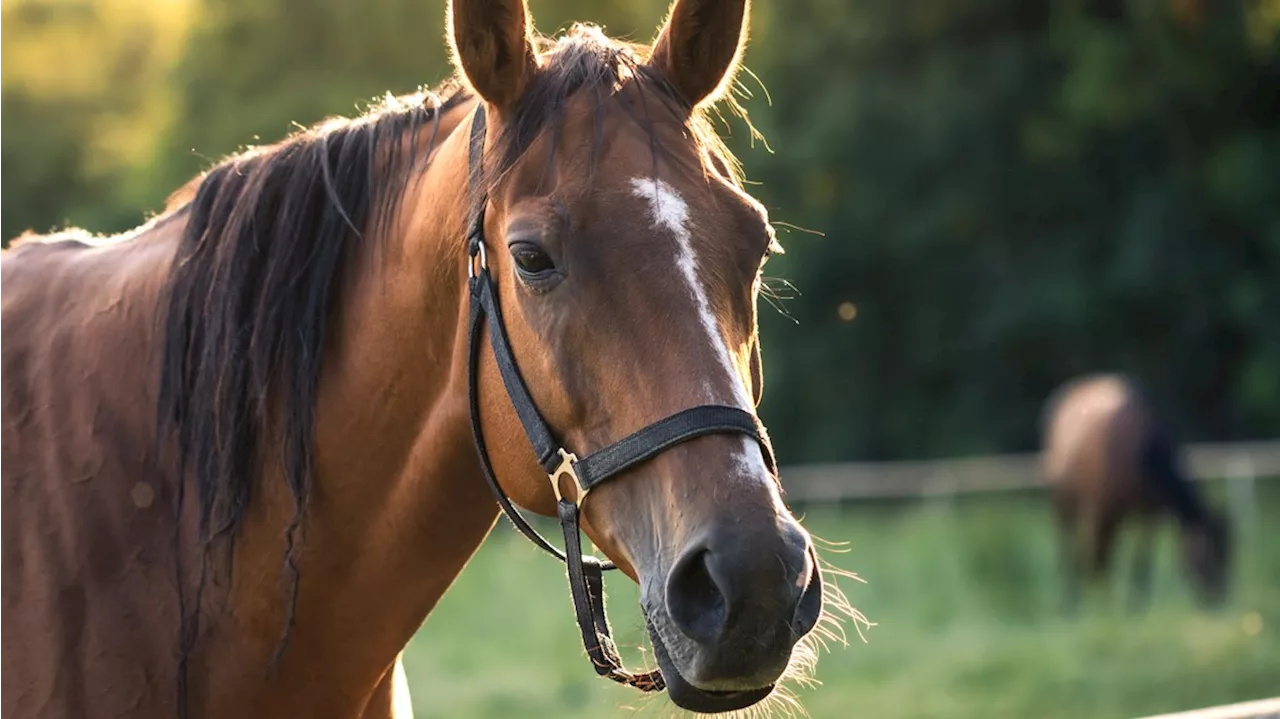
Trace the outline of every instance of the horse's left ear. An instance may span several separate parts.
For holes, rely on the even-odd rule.
[[[485,100],[502,109],[508,108],[520,98],[539,65],[532,23],[525,0],[451,0],[448,13],[449,41],[453,50],[454,62],[474,90]]]
[[[663,27],[655,41],[649,64],[663,74],[692,106],[718,98],[732,81],[746,43],[749,12],[749,0],[676,0]]]

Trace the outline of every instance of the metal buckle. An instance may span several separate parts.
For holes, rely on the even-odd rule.
[[[477,254],[478,256],[478,264],[479,270],[488,270],[486,249],[485,248],[485,243],[481,242],[476,245],[478,248],[478,252],[469,256],[467,263],[468,278],[473,279],[479,274],[477,267]]]
[[[561,448],[558,451],[562,461],[549,476],[557,501],[562,501],[564,497],[561,491],[560,482],[561,478],[565,476],[570,478],[576,491],[575,496],[572,500],[575,505],[580,507],[589,489],[583,487],[574,467],[578,460],[576,455]]]

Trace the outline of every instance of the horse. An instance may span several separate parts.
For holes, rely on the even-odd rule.
[[[452,0],[447,19],[455,76],[437,89],[389,99],[355,119],[333,119],[223,160],[173,195],[162,213],[125,235],[102,238],[80,231],[20,238],[0,262],[2,274],[3,712],[4,716],[405,716],[412,711],[399,656],[494,525],[502,508],[562,518],[573,600],[588,654],[598,673],[643,689],[665,688],[674,705],[699,712],[729,712],[782,696],[785,678],[805,672],[836,611],[857,617],[824,574],[811,537],[787,509],[757,406],[764,382],[756,314],[762,266],[779,247],[764,207],[745,192],[739,164],[718,138],[707,115],[732,85],[748,32],[746,0],[678,0],[650,46],[622,43],[585,24],[553,40],[536,34],[524,0]],[[636,583],[658,667],[645,675],[621,669],[608,635],[598,574],[613,565]],[[578,525],[611,563],[578,556]]]
[[[1137,526],[1136,556],[1132,566],[1130,608],[1144,609],[1150,599],[1154,534],[1161,517],[1175,518],[1180,528],[1184,563],[1199,600],[1207,606],[1217,606],[1225,598],[1230,560],[1229,532],[1226,517],[1210,507],[1182,466],[1170,431],[1134,380],[1113,373],[1079,377],[1056,390],[1046,404],[1043,437],[1042,470],[1052,490],[1052,500],[1059,533],[1065,578],[1065,605],[1071,609],[1078,601],[1082,577],[1097,581],[1106,575],[1120,528],[1131,523]]]

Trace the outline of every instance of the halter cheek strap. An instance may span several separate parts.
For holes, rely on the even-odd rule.
[[[469,337],[468,386],[471,429],[485,478],[506,516],[529,540],[567,565],[572,602],[585,649],[598,674],[644,691],[661,691],[666,684],[659,670],[635,674],[624,668],[612,637],[604,606],[603,572],[616,566],[581,552],[580,508],[587,495],[595,487],[678,444],[709,434],[743,434],[756,440],[771,472],[775,471],[773,453],[765,431],[754,414],[735,407],[719,405],[694,406],[664,418],[580,459],[561,445],[538,410],[514,358],[497,297],[497,287],[489,271],[484,239],[484,217],[489,195],[483,185],[486,112],[482,101],[473,115],[469,148],[471,212],[467,235],[469,290]],[[486,319],[489,339],[505,389],[540,465],[548,476],[557,500],[557,512],[566,546],[563,553],[531,527],[498,483],[483,436],[480,416],[478,372]]]

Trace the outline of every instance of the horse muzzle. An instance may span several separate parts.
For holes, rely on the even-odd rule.
[[[711,529],[686,545],[669,568],[659,572],[662,581],[645,581],[642,601],[651,640],[672,701],[683,709],[707,713],[730,711],[753,705],[768,696],[789,665],[795,644],[814,628],[822,611],[822,582],[808,535],[789,517],[771,526],[772,531],[753,532],[739,523]],[[777,561],[760,561],[763,556]]]

